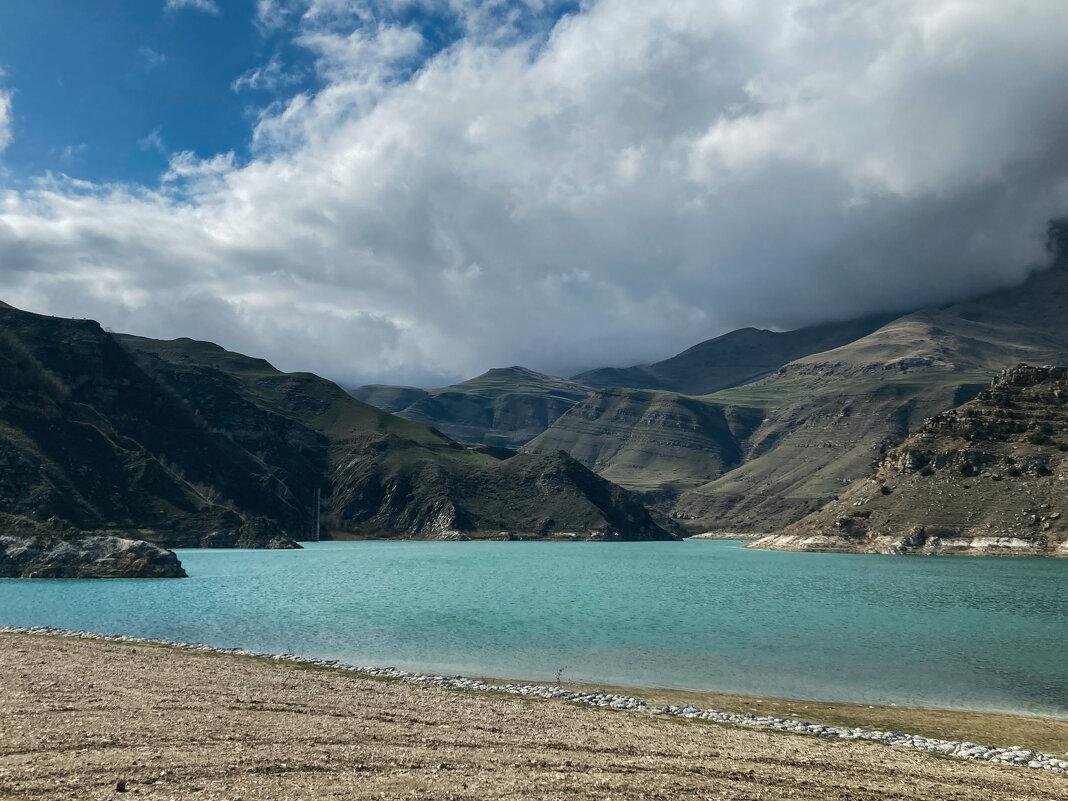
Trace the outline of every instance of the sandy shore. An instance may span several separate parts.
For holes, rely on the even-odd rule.
[[[864,741],[838,741],[496,694],[460,692],[266,660],[184,652],[173,648],[0,634],[0,799],[106,798],[291,799],[347,798],[772,799],[1068,799],[1068,777],[1039,771],[958,760]],[[115,791],[125,781],[126,794]]]

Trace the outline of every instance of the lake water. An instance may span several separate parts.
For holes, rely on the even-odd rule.
[[[189,580],[0,580],[0,624],[49,625],[300,654],[364,664],[551,682],[562,668],[564,680],[638,687],[667,687],[810,699],[1015,711],[1068,717],[1068,560],[808,554],[745,550],[736,542],[692,541],[680,543],[492,543],[368,542],[312,544],[301,551],[179,550]]]

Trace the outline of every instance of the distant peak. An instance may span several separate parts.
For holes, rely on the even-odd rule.
[[[507,367],[491,368],[479,377],[493,377],[498,378],[514,376],[520,376],[545,380],[563,380],[558,377],[538,372],[529,368],[519,365],[514,365]]]

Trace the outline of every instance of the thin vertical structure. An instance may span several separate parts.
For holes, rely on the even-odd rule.
[[[314,542],[320,542],[320,515],[321,499],[320,488],[317,487],[314,491],[313,511],[314,529]]]

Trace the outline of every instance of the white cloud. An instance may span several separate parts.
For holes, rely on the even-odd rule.
[[[11,94],[0,89],[0,153],[10,144],[12,139],[11,126]],[[0,78],[4,74],[0,71]]]
[[[656,358],[737,325],[792,325],[933,301],[1018,280],[1041,256],[1046,220],[1068,212],[1067,18],[1059,0],[876,0],[828,2],[765,0],[600,0],[561,20],[548,33],[537,26],[546,9],[533,3],[420,2],[460,21],[465,36],[435,55],[422,31],[401,23],[404,3],[259,0],[262,24],[299,25],[293,35],[315,55],[322,89],[270,106],[255,123],[252,161],[174,155],[159,191],[44,182],[33,190],[0,195],[0,295],[9,302],[52,313],[91,315],[118,329],[160,336],[198,335],[269,358],[288,369],[313,369],[344,380],[435,381],[514,362],[559,371]]]
[[[267,64],[249,69],[231,83],[232,92],[238,93],[248,90],[257,90],[276,91],[280,88],[300,83],[301,75],[287,69],[278,56],[274,54]]]
[[[60,160],[63,164],[68,165],[73,164],[75,160],[88,150],[88,146],[83,143],[64,146],[59,154]]]
[[[164,155],[168,154],[166,146],[162,138],[162,126],[156,126],[144,137],[138,140],[138,145],[141,150],[146,152],[152,150]]]
[[[164,11],[176,11],[186,9],[194,10],[214,15],[219,15],[219,7],[214,0],[165,0]]]
[[[165,55],[148,46],[143,46],[138,49],[138,54],[144,59],[146,71],[151,71],[165,63],[167,60]]]

